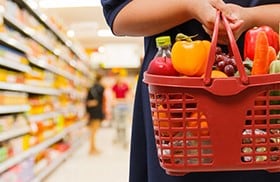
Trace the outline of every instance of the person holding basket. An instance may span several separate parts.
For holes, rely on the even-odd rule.
[[[219,0],[201,0],[197,1],[187,0],[176,0],[172,1],[168,0],[101,0],[105,17],[114,34],[120,36],[143,36],[145,45],[145,56],[142,65],[137,86],[134,108],[131,143],[130,166],[129,182],[134,182],[278,182],[280,179],[280,173],[270,173],[263,170],[239,171],[192,172],[183,176],[176,176],[168,175],[161,167],[158,159],[152,120],[149,99],[149,94],[147,85],[142,81],[144,72],[147,70],[149,63],[153,58],[157,50],[155,42],[155,38],[159,36],[171,36],[172,42],[175,42],[175,36],[179,33],[183,33],[189,35],[194,35],[199,34],[194,39],[205,40],[211,40],[217,10],[219,10],[226,18],[238,44],[240,52],[242,53],[243,47],[244,34],[247,30],[256,26],[267,25],[273,28],[278,32],[278,24],[280,20],[280,0],[230,0],[225,1]],[[218,43],[221,45],[227,44],[227,31],[224,26],[220,22]]]

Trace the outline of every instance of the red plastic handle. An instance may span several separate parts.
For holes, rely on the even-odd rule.
[[[211,85],[211,74],[212,66],[214,65],[215,59],[216,49],[218,37],[218,31],[220,18],[222,17],[222,20],[225,27],[226,28],[230,44],[231,49],[236,62],[237,68],[239,72],[241,81],[244,85],[248,84],[248,78],[246,74],[240,53],[231,29],[229,25],[229,23],[226,17],[218,11],[217,10],[217,14],[215,22],[214,28],[211,45],[209,54],[208,59],[204,81],[205,85]]]

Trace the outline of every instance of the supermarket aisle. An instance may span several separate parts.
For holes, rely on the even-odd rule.
[[[99,182],[123,182],[128,181],[129,151],[129,147],[125,149],[123,147],[112,143],[115,132],[113,128],[101,128],[97,135],[97,145],[103,153],[97,156],[88,156],[88,143],[87,141],[73,154],[71,158],[66,161],[55,170],[44,182],[90,182],[94,181]],[[130,130],[128,130],[128,139],[130,134]],[[130,128],[130,125],[127,126]]]

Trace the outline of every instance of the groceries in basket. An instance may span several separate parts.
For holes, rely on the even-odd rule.
[[[179,33],[176,37],[176,41],[172,47],[171,52],[172,63],[175,69],[180,73],[186,76],[199,76],[203,75],[204,72],[206,67],[208,54],[209,54],[210,46],[210,42],[206,40],[192,40],[192,37],[187,36],[181,33]]]
[[[179,34],[171,49],[171,62],[175,70],[181,74],[177,75],[169,75],[157,73],[152,73],[147,70],[144,74],[144,81],[148,86],[151,115],[153,123],[155,140],[159,162],[168,175],[184,175],[191,172],[218,171],[263,170],[271,172],[280,172],[280,60],[276,56],[277,49],[270,45],[268,36],[266,31],[258,30],[255,36],[250,36],[256,40],[251,42],[255,48],[254,58],[246,57],[243,61],[234,38],[226,19],[223,15],[221,17],[228,33],[229,39],[229,52],[223,52],[221,48],[217,46],[219,15],[216,21],[212,40],[210,44],[206,41],[192,40],[183,34]]]
[[[168,36],[162,36],[157,38],[156,43],[159,50],[150,64],[147,70],[148,73],[153,74],[171,76],[198,76],[196,77],[204,76],[207,62],[208,62],[208,56],[210,49],[210,42],[206,40],[192,40],[197,36],[188,36],[178,32],[175,43],[171,46],[170,37]],[[272,62],[280,59],[276,54],[280,55],[279,48],[279,36],[270,26],[262,26],[250,29],[246,33],[244,44],[244,59],[243,64],[247,75],[254,75],[274,73],[276,72],[270,70],[275,68],[275,63],[271,66],[270,66]],[[217,75],[218,71],[224,72],[228,76],[240,76],[236,64],[235,57],[230,52],[226,53],[222,51],[221,47],[216,47],[215,61],[213,66],[213,70],[217,70],[213,74],[213,76]],[[220,74],[216,77],[223,77],[222,74]]]

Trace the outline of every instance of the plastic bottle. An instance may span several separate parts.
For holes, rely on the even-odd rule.
[[[156,38],[156,45],[158,49],[158,50],[154,57],[151,61],[148,67],[147,72],[150,74],[164,75],[171,76],[178,76],[179,74],[174,68],[172,64],[171,55],[171,40],[170,36],[162,36]]]
[[[157,37],[156,40],[156,45],[158,49],[157,53],[156,53],[155,57],[164,57],[171,58],[171,40],[170,36],[160,36],[162,37]]]

